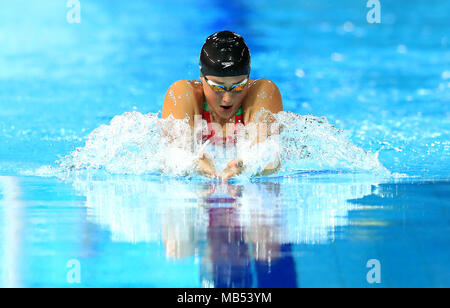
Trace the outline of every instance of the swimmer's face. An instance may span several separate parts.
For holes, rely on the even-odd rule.
[[[214,90],[214,86],[211,86],[208,81],[213,84],[224,86],[228,89],[243,82],[250,76],[244,75],[228,77],[220,77],[207,75],[206,77],[200,77],[203,84],[203,90],[210,107],[215,114],[224,120],[229,120],[238,110],[248,91],[249,81],[248,83],[235,87],[241,91],[224,91],[218,92]]]

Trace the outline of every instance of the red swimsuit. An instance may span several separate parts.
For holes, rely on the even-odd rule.
[[[204,106],[202,116],[202,118],[206,120],[208,125],[208,129],[209,135],[205,136],[203,136],[203,142],[207,141],[209,139],[215,135],[215,132],[212,127],[211,122],[211,118],[208,106],[206,101],[205,99]],[[237,112],[236,111],[235,118],[235,127],[239,124],[245,125],[244,124],[242,111],[242,107],[241,106]],[[236,142],[235,134],[235,130],[231,136],[223,137],[222,145],[223,144],[235,144]],[[216,137],[211,139],[212,143],[220,143],[220,140],[217,140],[218,137]]]

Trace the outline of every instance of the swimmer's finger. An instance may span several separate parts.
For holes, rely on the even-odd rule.
[[[230,161],[227,165],[227,170],[228,168],[231,169],[231,168],[242,169],[244,167],[243,164],[243,163],[242,159],[237,159]]]
[[[215,179],[218,177],[213,173],[202,170],[198,173],[201,175],[211,179]]]
[[[207,176],[205,177],[212,179],[217,179],[217,176],[213,175],[215,174],[210,174],[208,173],[204,175]]]
[[[222,182],[227,183],[228,181],[233,175],[227,174],[229,175],[225,175],[225,176],[221,178]]]
[[[215,175],[215,170],[212,166],[205,162],[202,162],[202,166],[203,170],[205,170],[207,172]]]
[[[216,178],[217,176],[215,171],[213,168],[203,161],[200,161],[198,164],[198,168],[202,175],[212,178]]]
[[[237,162],[235,161],[237,160],[234,160],[230,161],[227,165],[227,170],[228,168],[232,168],[236,167]]]
[[[205,168],[200,169],[200,170],[202,174],[209,177],[210,176],[216,177],[216,175],[215,171],[207,167]]]
[[[222,176],[221,179],[222,182],[227,183],[228,179],[229,181],[230,176],[226,175],[224,176]]]
[[[221,176],[222,177],[220,177],[223,182],[227,182],[229,179],[235,175],[236,175],[236,170],[232,169],[226,169]]]

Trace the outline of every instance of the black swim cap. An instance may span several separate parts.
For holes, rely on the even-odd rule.
[[[210,75],[214,76],[223,77],[245,75],[250,75],[250,52],[243,38],[239,35],[230,31],[221,31],[213,34],[207,38],[202,48],[199,61],[200,71],[202,76]]]

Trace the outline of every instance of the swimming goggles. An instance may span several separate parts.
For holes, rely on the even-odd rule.
[[[223,85],[218,84],[206,78],[206,76],[203,76],[208,84],[212,89],[214,92],[219,93],[223,93],[224,91],[233,92],[238,92],[243,91],[248,82],[248,78],[247,78],[241,82],[233,85],[230,87],[226,87]]]

